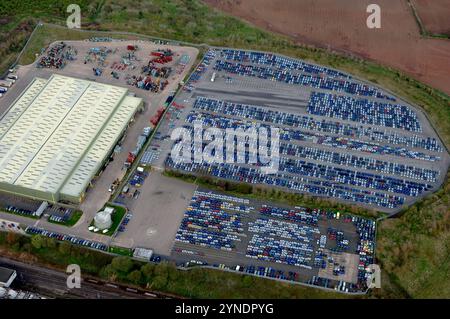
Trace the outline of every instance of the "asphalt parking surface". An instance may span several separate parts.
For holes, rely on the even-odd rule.
[[[200,97],[234,103],[253,105],[272,111],[284,112],[301,116],[307,116],[318,121],[329,120],[347,125],[351,125],[366,129],[377,129],[413,138],[416,132],[393,128],[382,127],[351,121],[314,115],[307,112],[309,97],[312,92],[335,93],[329,90],[293,85],[267,79],[237,75],[212,69],[217,57],[211,60],[209,65],[197,80],[191,83],[192,91],[183,90],[177,97],[174,102],[181,107],[176,119],[166,120],[160,127],[161,137],[167,137],[159,141],[155,140],[152,146],[157,146],[159,157],[153,161],[152,165],[162,168],[165,168],[165,160],[169,156],[174,143],[168,138],[175,127],[193,124],[187,123],[186,118],[193,109],[196,99]],[[387,154],[369,153],[354,149],[337,147],[306,140],[302,141],[290,140],[289,144],[296,146],[313,148],[321,151],[334,152],[343,155],[352,155],[386,162],[406,165],[421,169],[435,170],[439,172],[434,182],[429,183],[432,187],[424,191],[419,196],[405,196],[382,190],[376,192],[388,196],[403,196],[404,203],[395,207],[385,207],[336,198],[337,201],[345,202],[372,209],[383,211],[392,214],[413,203],[418,199],[437,190],[444,181],[450,162],[450,155],[445,151],[439,153],[420,148],[406,147],[413,152],[422,152],[425,156],[432,155],[440,156],[440,160],[434,162]],[[406,105],[414,110],[422,127],[421,137],[438,137],[422,111],[398,98],[398,102]],[[332,167],[337,167],[341,169],[350,169],[356,172],[378,174],[382,175],[376,171],[349,165],[337,164],[333,163]],[[200,111],[204,114],[219,115],[225,118],[240,120],[247,120],[253,123],[262,123],[261,121],[237,116],[231,116],[216,112]],[[331,163],[317,158],[308,158],[307,162],[319,165],[327,165]],[[383,175],[409,181],[417,181],[408,177],[382,172]],[[393,148],[404,147],[400,144],[381,143],[376,144]],[[375,143],[367,135],[356,140],[369,143]],[[341,139],[341,134],[328,132],[324,135]],[[368,189],[357,185],[350,186],[361,192]],[[320,182],[324,179],[308,176],[312,182]],[[284,158],[295,160],[299,158],[287,154]],[[342,96],[355,97],[351,94],[339,92]],[[275,126],[285,129],[290,127],[277,124]],[[257,65],[247,61],[244,65]],[[372,97],[367,97],[369,101],[376,99]],[[322,196],[317,194],[310,194],[314,196]],[[206,174],[202,170],[199,174]],[[215,79],[211,81],[214,73]]]

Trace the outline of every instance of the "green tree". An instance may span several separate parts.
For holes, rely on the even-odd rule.
[[[153,278],[155,271],[155,267],[153,264],[147,263],[141,267],[141,273],[142,273],[144,277],[147,282],[151,281],[152,277]]]
[[[44,244],[43,242],[43,247],[48,248],[52,248],[52,249],[56,247],[56,242],[54,238],[45,237]]]
[[[153,279],[152,283],[152,287],[159,290],[164,288],[167,284],[167,277],[165,276],[157,276]]]
[[[123,256],[119,256],[121,257],[116,257],[113,259],[111,264],[114,270],[115,269],[117,271],[127,273],[132,269],[133,265],[133,263],[131,259]]]
[[[131,282],[135,284],[140,284],[142,280],[142,274],[140,270],[135,270],[128,274],[127,279]]]
[[[117,275],[116,271],[112,265],[113,264],[109,264],[102,268],[100,272],[100,276],[107,279],[111,281],[115,281],[117,277]]]
[[[71,245],[67,242],[63,242],[59,244],[59,252],[64,255],[69,255],[71,252]]]
[[[36,235],[32,237],[31,243],[33,247],[37,249],[41,249],[44,245],[45,239],[40,235]]]

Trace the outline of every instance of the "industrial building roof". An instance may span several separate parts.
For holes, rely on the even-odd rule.
[[[10,184],[51,194],[61,193],[76,197],[80,195],[97,170],[143,100],[128,95],[128,89],[59,75],[53,75],[49,80],[35,79],[11,107],[9,111],[0,121],[0,182]]]
[[[8,282],[11,278],[11,276],[13,276],[15,272],[14,270],[8,268],[2,267],[0,265],[0,284],[4,284]]]

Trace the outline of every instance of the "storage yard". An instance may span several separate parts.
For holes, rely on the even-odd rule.
[[[446,175],[450,159],[446,150],[421,111],[381,89],[371,86],[341,72],[273,54],[223,49],[211,49],[172,105],[173,112],[184,110],[174,123],[167,123],[166,127],[184,127],[192,132],[194,122],[201,121],[204,130],[209,127],[224,128],[276,127],[280,129],[279,169],[276,174],[264,174],[258,166],[232,163],[176,162],[168,155],[173,146],[166,134],[167,129],[161,128],[166,139],[159,149],[160,154],[153,165],[163,165],[176,170],[258,185],[272,186],[316,196],[323,196],[389,213],[398,212],[401,208],[438,189]],[[247,144],[246,156],[253,149]]]
[[[176,261],[189,265],[205,265],[273,278],[296,281],[335,289],[347,292],[358,292],[365,290],[367,278],[366,267],[373,263],[375,243],[375,222],[367,219],[330,212],[297,207],[293,208],[279,207],[274,205],[203,190],[197,190],[185,212],[177,234],[172,256]]]
[[[194,48],[163,45],[141,41],[118,41],[107,38],[54,43],[41,54],[33,65],[19,67],[16,81],[1,100],[0,163],[1,172],[0,217],[5,227],[33,235],[40,235],[103,251],[141,248],[151,261],[170,260],[183,267],[204,266],[328,288],[350,293],[363,293],[367,288],[368,267],[375,261],[375,221],[334,211],[286,206],[218,193],[162,174],[164,169],[322,197],[383,212],[393,213],[440,188],[450,162],[449,155],[422,112],[380,88],[372,86],[340,71],[269,53],[211,48],[178,92],[179,85],[194,64],[198,51]],[[194,132],[194,123],[201,123],[203,128],[238,129],[277,127],[280,131],[279,168],[274,174],[263,173],[261,164],[241,163],[175,162],[170,155],[175,143],[170,137],[175,128],[185,128],[188,132],[202,136],[204,131]],[[127,208],[118,225],[108,236],[88,229],[96,214],[107,202]],[[73,227],[63,226],[78,210],[84,213]],[[246,160],[256,146],[248,140],[243,155]],[[118,112],[126,112],[120,125],[111,125]],[[109,129],[108,140],[100,143],[103,132]],[[192,145],[194,151],[203,152],[204,145]]]

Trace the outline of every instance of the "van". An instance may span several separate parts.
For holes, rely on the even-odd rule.
[[[8,88],[12,86],[13,83],[10,81],[4,80],[0,80],[0,87],[4,87]]]

